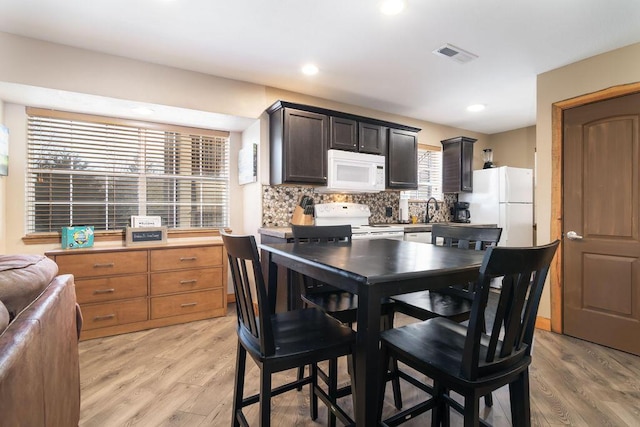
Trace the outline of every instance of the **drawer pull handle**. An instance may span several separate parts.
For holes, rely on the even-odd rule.
[[[103,264],[97,263],[92,266],[95,268],[109,268],[114,267],[115,264],[112,262],[110,263],[101,263]]]
[[[192,257],[181,257],[180,259],[181,263],[183,261],[196,261],[197,259],[198,258],[194,256]]]
[[[111,289],[100,289],[94,290],[94,294],[103,294],[116,292],[114,288],[109,288]]]
[[[187,307],[196,306],[197,304],[196,302],[193,302],[189,303],[185,303],[181,304],[181,307]]]
[[[197,279],[192,279],[190,280],[181,280],[180,283],[182,285],[194,284],[197,283]]]
[[[98,316],[94,317],[94,321],[108,320],[111,319],[115,318],[115,314],[110,314],[106,315]]]

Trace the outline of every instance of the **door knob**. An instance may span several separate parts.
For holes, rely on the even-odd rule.
[[[575,231],[569,231],[568,233],[567,231],[566,237],[571,240],[582,240],[583,238],[583,236],[582,235],[578,235]]]

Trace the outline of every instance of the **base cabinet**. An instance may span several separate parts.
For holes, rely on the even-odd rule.
[[[137,248],[99,248],[49,251],[45,254],[58,264],[60,274],[73,274],[75,279],[76,297],[83,314],[83,324],[81,339],[86,339],[107,336],[226,315],[226,284],[227,270],[223,245],[219,243],[202,244],[172,244],[160,247]]]

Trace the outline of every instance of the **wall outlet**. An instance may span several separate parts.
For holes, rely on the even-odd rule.
[[[385,212],[386,217],[392,217],[393,213],[392,207],[386,207]]]

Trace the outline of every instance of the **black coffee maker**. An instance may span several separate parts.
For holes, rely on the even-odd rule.
[[[469,202],[455,202],[452,210],[453,222],[462,223],[470,223],[470,219]]]

